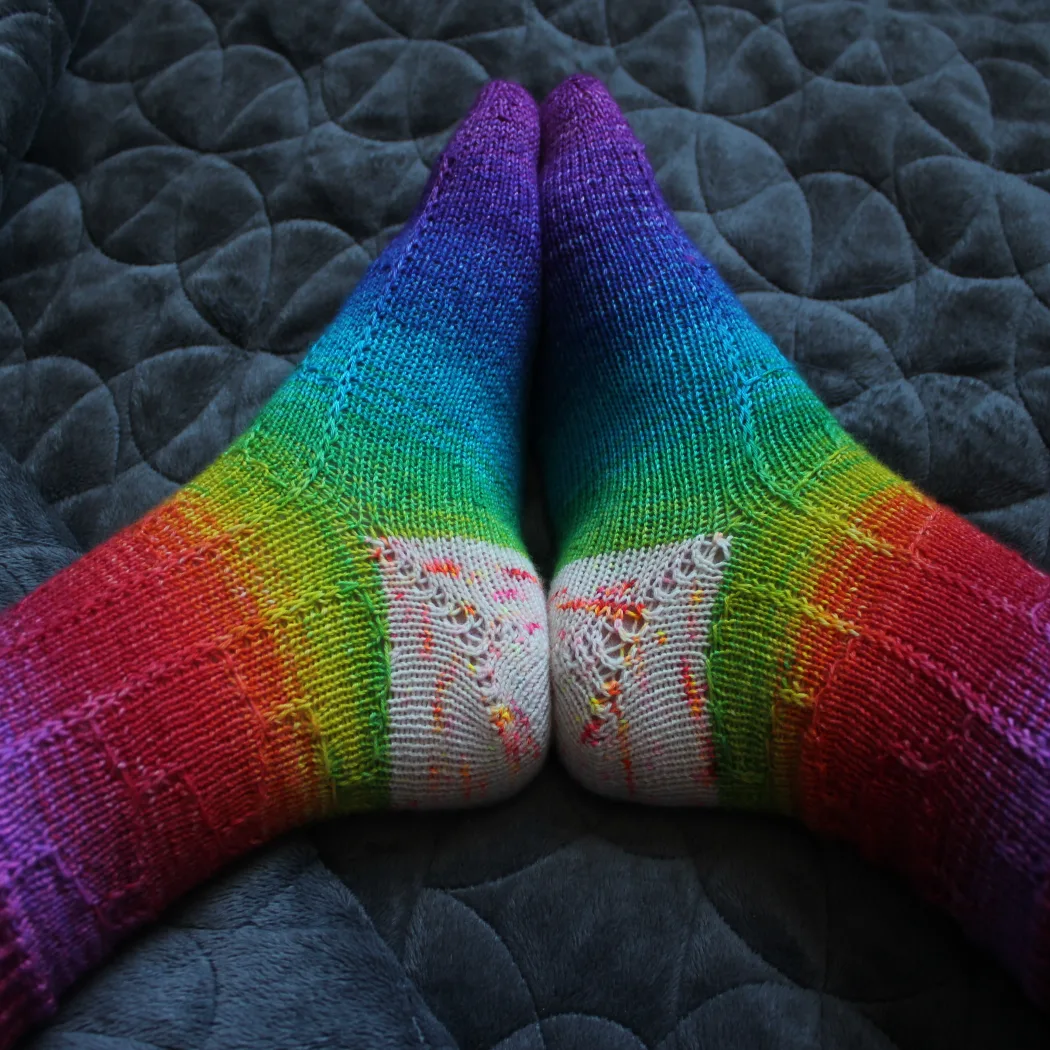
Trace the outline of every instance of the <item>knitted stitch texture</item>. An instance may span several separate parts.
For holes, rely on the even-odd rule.
[[[525,368],[534,341],[539,289],[538,122],[535,104],[520,87],[494,83],[487,88],[438,163],[417,214],[368,272],[329,329],[251,427],[221,458],[165,504],[40,588],[0,620],[0,1046],[54,1009],[57,995],[127,934],[235,855],[301,822],[362,808],[459,806],[496,800],[519,788],[539,767],[550,735],[545,599],[519,539],[517,519]]]
[[[545,317],[540,372],[541,452],[561,556],[549,599],[556,742],[567,768],[598,793],[653,803],[715,804],[796,814],[815,830],[851,840],[869,857],[897,868],[1015,970],[1035,1000],[1050,1006],[1050,579],[892,473],[849,438],[688,240],[660,196],[642,148],[606,91],[592,78],[573,78],[551,95],[541,115]]]

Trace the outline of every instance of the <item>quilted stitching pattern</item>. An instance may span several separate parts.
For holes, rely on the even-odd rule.
[[[925,908],[898,882],[865,866],[854,854],[784,822],[739,814],[663,812],[613,804],[584,794],[553,766],[511,804],[475,814],[388,815],[337,821],[272,849],[203,891],[92,979],[67,1003],[54,1027],[32,1044],[42,1050],[140,1050],[143,1045],[192,1050],[232,1047],[458,1047],[462,1050],[526,1050],[739,1048],[982,1050],[989,1045],[1031,1050],[1045,1047],[1050,1025],[1035,1013],[1008,978],[975,952],[947,920]]]
[[[22,165],[9,167],[33,134],[0,139],[0,171],[11,172],[0,213],[0,443],[17,462],[2,483],[25,500],[0,536],[5,566],[21,558],[9,598],[154,504],[213,458],[271,394],[414,203],[434,158],[478,86],[492,75],[515,78],[540,95],[578,68],[601,74],[627,110],[683,223],[846,426],[901,472],[1045,566],[1050,564],[1050,320],[1047,316],[1050,166],[1050,3],[1015,0],[899,0],[892,2],[621,0],[383,0],[96,0]],[[1044,1046],[1049,1032],[1002,977],[898,886],[842,851],[775,822],[730,815],[647,813],[590,800],[551,768],[525,797],[488,814],[336,823],[312,835],[331,871],[290,846],[229,877],[85,987],[41,1045],[111,1046],[358,1045],[495,1047]],[[34,86],[0,87],[31,128],[63,62],[83,5],[25,2],[0,8],[0,27],[49,26],[57,32]],[[290,981],[297,992],[294,1035],[279,1026],[295,1005],[274,990]],[[337,886],[333,870],[356,892],[372,921]]]
[[[356,900],[325,868],[309,844],[295,839],[241,866],[227,883],[195,897],[166,923],[92,979],[64,1010],[60,1024],[34,1042],[39,1048],[139,1050],[146,1046],[200,1050],[225,1050],[232,1047],[316,1048],[345,1046],[453,1050],[454,1043],[433,1017]],[[309,984],[294,979],[291,975],[309,975]]]
[[[593,1046],[661,1050],[751,1047],[958,1048],[1043,1046],[1050,1030],[1005,978],[970,948],[948,921],[920,905],[902,884],[866,866],[849,850],[819,840],[787,822],[739,814],[678,812],[609,803],[587,794],[553,768],[522,796],[500,811],[430,820],[379,817],[328,826],[313,834],[323,857],[353,890],[435,1014],[463,1050],[514,1050]]]
[[[76,542],[60,520],[45,505],[22,467],[0,448],[0,592],[0,608],[19,600],[41,582],[59,571],[75,559],[79,552]]]
[[[0,200],[2,200],[15,167],[32,140],[50,91],[65,69],[72,45],[84,16],[88,0],[3,0],[0,4],[0,89]]]
[[[85,547],[98,542],[165,496],[217,455],[279,384],[392,230],[406,218],[434,157],[477,87],[491,75],[519,78],[540,95],[577,67],[601,73],[624,104],[682,221],[845,425],[891,465],[1033,559],[1047,565],[1050,516],[1049,208],[1050,31],[1045,4],[932,4],[932,14],[837,1],[691,4],[683,0],[411,4],[323,0],[304,12],[275,3],[222,0],[105,0],[94,7],[36,141],[8,194],[0,234],[0,436]]]

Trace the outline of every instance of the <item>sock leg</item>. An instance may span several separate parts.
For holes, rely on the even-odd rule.
[[[519,788],[539,767],[549,736],[545,602],[517,532],[523,379],[533,342],[539,285],[536,105],[520,87],[488,86],[436,167],[424,200],[406,229],[369,271],[339,316],[245,436],[173,499],[51,581],[0,619],[0,1047],[53,1008],[59,993],[131,931],[231,857],[300,822],[362,807],[455,806],[495,800]]]
[[[643,151],[609,95],[591,78],[572,78],[550,97],[543,110],[544,337],[545,473],[561,552],[549,602],[557,748],[570,771],[598,792],[656,803],[714,804],[775,810],[799,816],[816,830],[852,840],[870,857],[900,869],[1016,970],[1036,1000],[1050,1001],[1050,579],[891,473],[844,433],[684,235],[660,197]]]

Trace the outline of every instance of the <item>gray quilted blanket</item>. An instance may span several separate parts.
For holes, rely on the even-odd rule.
[[[1050,566],[1050,6],[1045,0],[439,0],[0,0],[0,604],[10,602],[173,491],[218,454],[275,390],[412,207],[432,162],[480,85],[492,76],[516,79],[540,95],[577,69],[600,74],[626,109],[683,224],[842,422],[890,465],[1037,563]],[[994,965],[894,879],[784,821],[736,814],[647,810],[591,799],[553,763],[521,798],[483,813],[352,817],[302,832],[253,857],[183,903],[77,989],[34,1047],[90,1050],[323,1047],[512,1050],[744,1048],[1046,1048],[1050,1027]],[[541,564],[551,555],[540,526],[530,532]]]

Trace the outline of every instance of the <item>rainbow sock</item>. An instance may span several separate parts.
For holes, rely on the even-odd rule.
[[[559,754],[576,777],[601,794],[655,803],[714,804],[797,814],[813,829],[851,840],[868,856],[901,870],[1017,972],[1034,998],[1050,1004],[1050,579],[893,474],[847,435],[686,238],[661,198],[643,151],[609,95],[591,78],[572,78],[549,98],[541,115],[545,330],[541,365],[542,456],[561,555],[549,598],[555,733]]]
[[[54,1008],[56,996],[127,933],[230,858],[296,824],[344,811],[376,807],[448,807],[494,801],[520,788],[542,763],[550,733],[545,599],[520,540],[517,519],[525,370],[535,334],[539,273],[536,105],[521,88],[496,83],[487,88],[437,165],[423,202],[402,234],[372,266],[337,318],[253,425],[219,460],[165,504],[46,584],[0,620],[0,1045]]]

